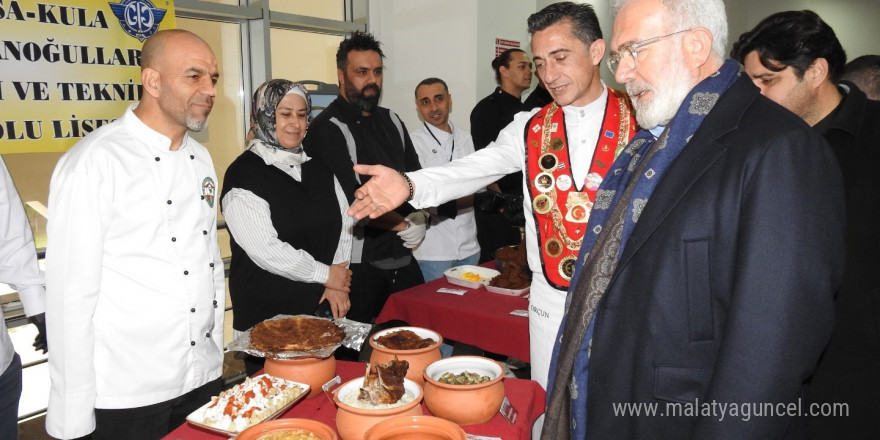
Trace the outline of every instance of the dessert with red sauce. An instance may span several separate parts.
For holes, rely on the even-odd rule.
[[[303,394],[305,388],[288,381],[265,374],[250,378],[228,390],[221,392],[219,396],[214,397],[205,410],[202,423],[208,426],[231,432],[239,432],[270,417]]]

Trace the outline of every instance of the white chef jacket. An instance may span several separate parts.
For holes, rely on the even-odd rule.
[[[94,429],[94,408],[113,409],[138,407],[170,400],[222,376],[225,281],[216,232],[217,177],[207,149],[186,135],[178,151],[169,151],[171,140],[148,127],[133,114],[134,104],[118,120],[87,135],[58,161],[50,183],[48,232],[46,321],[51,351],[49,358],[51,386],[46,424],[47,432],[57,438],[83,437]]]
[[[32,232],[21,201],[4,161],[0,157],[0,282],[8,284],[17,291],[27,317],[45,312],[44,300],[45,294],[43,275],[39,269]],[[5,320],[0,319],[0,375],[8,368],[14,355],[14,348],[5,325]]]
[[[490,184],[502,176],[514,172],[526,170],[524,136],[526,125],[539,108],[516,115],[511,123],[500,132],[497,139],[485,148],[466,157],[438,167],[426,168],[419,171],[406,173],[414,183],[416,190],[411,204],[417,208],[437,205],[443,202],[473,193],[475,189]],[[530,197],[524,197],[525,231],[528,264],[533,274],[530,297],[529,317],[531,377],[546,389],[550,361],[555,338],[563,316],[566,291],[553,288],[544,277]],[[606,87],[602,95],[585,107],[563,106],[563,110],[573,177],[578,189],[582,188],[598,139],[608,97]],[[523,181],[523,194],[530,194],[528,182]]]
[[[480,249],[476,235],[476,225],[473,206],[457,210],[456,218],[445,218],[433,215],[423,242],[412,252],[418,261],[457,261],[478,253]],[[424,122],[421,128],[409,133],[418,156],[422,168],[442,165],[453,159],[461,158],[475,151],[473,141],[469,133],[462,130],[456,130],[450,121],[451,134]]]

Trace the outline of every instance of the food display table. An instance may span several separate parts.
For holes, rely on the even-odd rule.
[[[463,426],[464,431],[470,434],[505,439],[530,439],[532,425],[539,415],[544,412],[545,392],[536,382],[528,380],[505,378],[503,382],[506,396],[518,413],[515,423],[511,424],[499,414],[485,424]],[[280,417],[287,418],[304,418],[320,421],[335,429],[336,405],[323,394],[299,402]],[[211,440],[226,439],[227,437],[201,430],[185,423],[167,435],[163,440]],[[365,370],[365,364],[356,362],[337,361],[337,373],[344,382],[362,376]],[[422,402],[423,413],[430,414]]]
[[[476,346],[490,352],[511,356],[529,363],[529,336],[527,316],[511,315],[514,310],[528,311],[528,299],[523,296],[511,296],[488,292],[483,288],[471,289],[451,284],[444,277],[390,295],[376,322],[380,324],[392,320],[402,320],[413,326],[428,328],[438,332],[445,338]],[[437,289],[443,288],[466,289],[466,293],[460,296],[446,293],[438,293]]]

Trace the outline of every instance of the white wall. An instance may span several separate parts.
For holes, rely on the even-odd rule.
[[[479,7],[478,11],[480,27],[476,44],[477,49],[476,68],[477,101],[493,92],[497,85],[491,63],[495,56],[495,39],[500,38],[520,42],[520,47],[531,59],[530,41],[527,29],[527,18],[537,10],[535,0],[480,0],[473,3],[478,3]],[[533,76],[533,88],[537,83],[537,78]],[[525,91],[523,96],[528,95]]]
[[[370,30],[383,44],[386,66],[381,105],[399,113],[409,130],[414,130],[420,123],[414,101],[414,88],[422,79],[434,76],[446,81],[453,96],[453,109],[450,120],[458,127],[469,131],[469,114],[476,102],[495,89],[494,74],[490,65],[494,52],[494,37],[519,40],[528,52],[528,35],[526,29],[526,18],[535,11],[535,0],[380,0],[370,2]]]

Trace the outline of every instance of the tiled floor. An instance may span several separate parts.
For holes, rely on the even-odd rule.
[[[44,423],[44,417],[43,415],[19,423],[19,440],[51,440],[52,438],[45,432]]]

